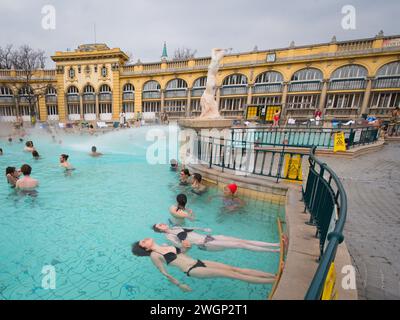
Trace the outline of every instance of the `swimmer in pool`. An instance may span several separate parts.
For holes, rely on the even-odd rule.
[[[202,175],[198,173],[194,173],[193,175],[192,182],[192,192],[197,193],[195,194],[200,194],[204,193],[207,189],[207,187],[203,184],[202,183]]]
[[[170,170],[173,171],[177,171],[178,169],[178,161],[174,159],[171,159],[170,162]]]
[[[35,189],[39,184],[38,180],[31,178],[30,176],[32,169],[29,165],[25,164],[21,167],[21,171],[24,176],[22,179],[18,179],[16,183],[16,189],[25,190],[29,191]]]
[[[40,159],[40,155],[39,154],[35,149],[32,153],[32,155],[35,160],[39,160]]]
[[[194,214],[193,214],[192,210],[186,208],[187,200],[187,198],[185,194],[179,194],[176,199],[177,201],[177,205],[172,205],[170,208],[170,215],[171,213],[172,217],[170,220],[171,224],[176,225],[183,225],[185,220],[185,219],[194,220],[195,218]]]
[[[72,166],[68,161],[69,155],[65,154],[61,154],[60,157],[60,166],[66,169],[67,170],[74,170],[74,168]]]
[[[3,154],[3,150],[4,149],[0,148],[0,156],[4,155]]]
[[[195,245],[204,250],[211,251],[219,251],[227,249],[243,249],[261,252],[280,252],[280,243],[270,243],[258,241],[247,240],[231,237],[220,235],[205,235],[195,232],[195,231],[211,232],[211,229],[205,228],[194,228],[170,227],[166,224],[159,223],[154,225],[152,227],[155,232],[164,233],[167,239],[175,246],[181,248],[186,245]]]
[[[224,207],[224,211],[232,212],[241,208],[245,205],[245,202],[237,196],[237,192],[238,186],[234,183],[232,183],[224,187],[224,195],[223,199]]]
[[[101,153],[97,152],[97,148],[94,146],[92,146],[90,156],[94,157],[98,157],[104,155]]]
[[[10,184],[12,188],[15,188],[17,182],[21,174],[21,171],[16,169],[15,167],[7,167],[6,170],[6,176],[8,184]]]
[[[27,141],[25,144],[24,151],[27,152],[33,152],[35,149],[32,141]]]
[[[190,173],[188,169],[182,169],[180,173],[180,178],[179,176],[180,184],[185,186],[190,184]]]
[[[178,268],[189,277],[198,278],[227,278],[241,280],[249,283],[262,284],[269,284],[275,282],[276,275],[262,271],[251,269],[240,268],[213,261],[205,260],[203,261],[194,259],[186,254],[188,247],[182,249],[171,246],[160,246],[151,238],[147,238],[132,244],[132,254],[140,257],[149,256],[152,262],[165,277],[172,283],[177,286],[183,291],[187,292],[192,290],[189,286],[180,282],[169,274],[165,268],[166,264]]]

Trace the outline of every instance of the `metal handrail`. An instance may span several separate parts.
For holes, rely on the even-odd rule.
[[[327,234],[328,243],[320,258],[319,265],[312,280],[305,297],[306,300],[317,300],[321,299],[322,294],[325,281],[331,264],[335,258],[338,245],[343,242],[344,238],[343,232],[347,214],[347,196],[344,188],[339,178],[333,170],[323,162],[316,158],[315,153],[316,147],[311,149],[309,158],[310,166],[314,168],[316,164],[324,171],[329,174],[329,179],[325,179],[325,182],[330,186],[332,182],[335,184],[337,191],[333,194],[334,198],[333,199],[336,206],[337,214],[338,218],[332,231]]]

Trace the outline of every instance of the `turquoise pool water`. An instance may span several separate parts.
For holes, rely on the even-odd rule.
[[[31,154],[22,152],[23,144],[16,142],[10,145],[4,139],[0,141],[0,146],[5,152],[0,158],[0,167],[3,177],[0,183],[0,299],[265,299],[272,285],[256,285],[228,279],[200,279],[190,278],[173,268],[167,268],[172,275],[193,288],[192,292],[184,293],[165,279],[151,263],[150,259],[134,257],[131,253],[131,242],[152,236],[160,243],[166,242],[161,234],[156,234],[149,228],[153,223],[168,221],[168,207],[174,203],[178,192],[185,191],[188,196],[188,206],[196,213],[197,219],[192,225],[213,228],[213,234],[223,234],[249,239],[278,242],[276,216],[282,214],[283,207],[262,201],[247,200],[247,207],[238,213],[228,214],[221,211],[222,200],[215,196],[221,192],[213,187],[204,196],[197,196],[178,186],[176,173],[170,171],[167,165],[149,165],[146,161],[146,148],[150,143],[145,141],[146,128],[134,128],[95,136],[79,135],[57,136],[57,141],[62,139],[62,144],[52,142],[51,137],[40,130],[29,136],[42,156],[41,160],[33,160]],[[206,252],[193,247],[189,255],[195,258],[213,260],[241,267],[260,269],[269,272],[277,272],[280,254],[251,252],[243,250],[227,250],[223,252]],[[32,176],[41,180],[37,197],[19,195],[7,185],[4,174],[6,166],[19,166],[24,163],[30,164],[33,169]],[[42,268],[46,265],[54,265],[56,273],[56,289],[42,289]],[[59,167],[58,158],[61,153],[70,154],[70,161],[77,169],[69,176]],[[99,158],[89,157],[88,152],[93,144],[105,155]]]

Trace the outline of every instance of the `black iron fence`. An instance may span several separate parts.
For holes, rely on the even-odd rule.
[[[216,167],[221,169],[222,171],[227,170],[235,171],[235,174],[251,174],[268,177],[275,178],[277,182],[281,179],[302,181],[302,165],[304,157],[308,153],[302,153],[285,150],[285,145],[280,148],[262,148],[251,142],[210,137],[198,136],[196,141],[197,145],[197,157],[203,164],[207,164],[211,168]]]
[[[312,281],[306,294],[305,299],[310,300],[317,300],[321,299],[326,278],[331,265],[335,259],[337,249],[340,243],[344,241],[343,231],[347,213],[347,198],[346,193],[341,182],[334,171],[315,157],[315,147],[311,149],[309,157],[309,171],[306,185],[303,191],[303,198],[306,210],[311,214],[309,224],[316,226],[316,235],[319,239],[320,254],[319,265]]]
[[[352,148],[356,146],[368,144],[376,142],[379,137],[379,127],[370,127],[343,128],[339,129],[333,128],[273,128],[255,129],[233,128],[231,134],[231,140],[245,141],[260,146],[281,146],[285,145],[291,147],[303,147],[310,148],[314,146],[326,149],[333,149],[334,145],[334,134],[338,132],[344,132],[347,148]]]

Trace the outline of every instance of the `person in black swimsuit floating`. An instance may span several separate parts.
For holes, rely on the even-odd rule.
[[[191,291],[191,288],[185,284],[181,283],[167,272],[164,265],[171,265],[181,270],[188,276],[196,278],[229,278],[257,284],[267,284],[272,283],[276,280],[276,275],[262,271],[251,269],[246,269],[235,267],[221,263],[207,260],[202,261],[193,259],[185,253],[188,247],[181,249],[170,246],[160,246],[151,238],[147,238],[137,242],[132,245],[132,253],[137,256],[141,257],[146,256],[150,257],[154,265],[158,268],[161,273],[167,277],[169,281],[176,285],[183,291]]]
[[[211,232],[211,229],[205,228],[183,228],[178,226],[170,227],[166,224],[161,223],[153,225],[152,227],[155,232],[164,233],[167,239],[175,246],[182,247],[184,240],[191,244],[196,245],[201,249],[212,251],[219,251],[227,249],[243,249],[261,252],[280,252],[280,243],[271,243],[259,241],[247,240],[221,235],[204,235],[194,231],[195,230],[206,232]]]

